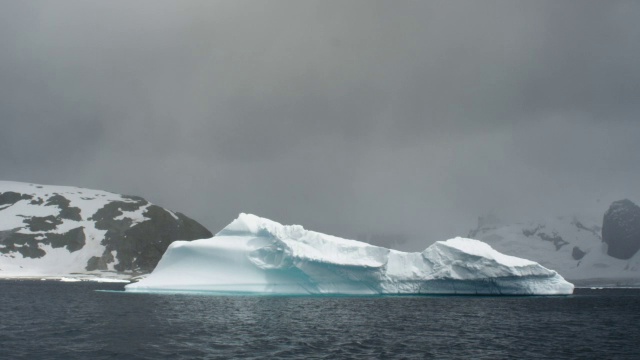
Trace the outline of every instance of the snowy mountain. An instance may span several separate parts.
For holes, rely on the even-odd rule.
[[[498,251],[532,260],[557,271],[568,280],[578,285],[630,285],[635,286],[640,285],[640,252],[625,252],[626,258],[617,258],[608,254],[609,243],[602,241],[602,219],[574,216],[566,216],[524,223],[504,224],[494,217],[480,217],[477,228],[471,231],[467,236],[486,242]]]
[[[176,241],[169,247],[152,274],[138,282],[126,286],[126,291],[149,292],[201,291],[231,293],[306,294],[497,294],[542,295],[571,294],[574,287],[554,271],[528,260],[499,253],[486,244],[476,240],[459,238],[436,242],[422,252],[408,253],[306,230],[300,225],[285,226],[273,221],[250,214],[241,215],[212,238],[188,242]]]
[[[141,197],[121,195],[108,192],[74,187],[41,185],[16,182],[0,181],[0,277],[56,276],[87,273],[111,276],[118,274],[148,273],[154,268],[169,244],[175,240],[189,240],[211,237],[211,233],[200,224],[180,213],[176,213],[152,204]]]

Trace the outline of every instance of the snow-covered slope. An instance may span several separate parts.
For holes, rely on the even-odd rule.
[[[527,223],[503,224],[496,219],[481,218],[477,229],[470,232],[469,236],[483,241],[489,244],[498,251],[533,260],[546,267],[554,269],[567,279],[579,285],[640,285],[640,252],[625,261],[607,255],[607,244],[602,242],[600,225],[603,219],[586,217],[568,216]]]
[[[126,291],[204,291],[294,294],[418,294],[422,293],[473,294],[571,294],[574,288],[553,270],[547,269],[534,262],[502,254],[480,241],[460,238],[437,242],[421,253],[407,253],[306,230],[299,225],[287,226],[249,214],[242,214],[213,238],[189,242],[177,241],[170,246],[153,273],[138,283],[127,285]]]
[[[118,272],[148,272],[152,270],[168,245],[175,240],[187,240],[210,237],[211,233],[194,221],[179,213],[175,213],[152,204],[140,197],[120,195],[108,192],[74,187],[42,185],[4,181],[0,181],[0,277],[58,276],[77,273],[101,273],[106,276]]]

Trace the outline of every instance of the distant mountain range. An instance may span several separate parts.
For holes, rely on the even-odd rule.
[[[467,235],[470,237],[484,241],[500,252],[536,261],[548,268],[558,271],[562,276],[578,285],[599,285],[636,286],[640,285],[640,228],[640,209],[628,200],[615,201],[601,219],[574,216],[558,217],[539,221],[511,224],[505,224],[495,217],[489,216],[479,218],[478,226]]]
[[[212,237],[211,233],[203,226],[186,216],[155,205],[140,197],[121,195],[108,192],[74,187],[41,185],[16,182],[0,181],[0,277],[29,277],[77,274],[96,274],[109,277],[117,273],[133,275],[152,271],[170,243],[176,240],[190,240]]]

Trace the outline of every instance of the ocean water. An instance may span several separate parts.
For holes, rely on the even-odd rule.
[[[123,293],[123,284],[77,283],[2,280],[0,284],[0,359],[88,359],[305,358],[333,359],[340,358],[471,358],[475,359],[526,358],[591,358],[640,359],[640,289],[577,289],[575,295],[564,297],[480,297],[458,296],[315,297],[164,295]]]

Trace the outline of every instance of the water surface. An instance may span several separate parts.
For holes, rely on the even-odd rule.
[[[123,284],[47,282],[0,280],[0,357],[10,359],[87,359],[262,358],[488,358],[640,358],[640,289],[577,289],[575,295],[563,297],[471,297],[467,296],[343,297],[211,296],[176,294],[134,294],[107,290],[123,290]]]

